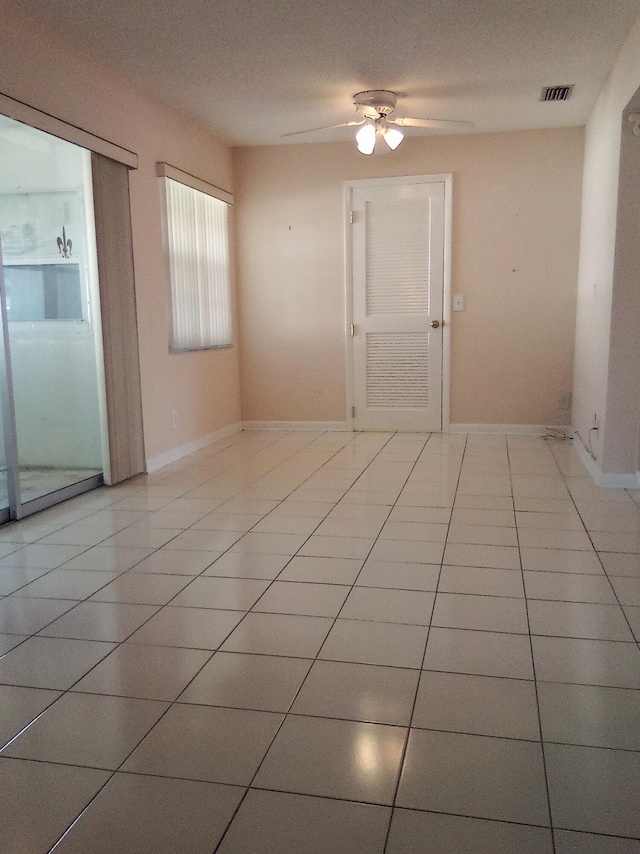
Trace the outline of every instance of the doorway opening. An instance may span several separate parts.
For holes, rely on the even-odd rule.
[[[2,409],[2,435],[0,443],[0,520],[21,518],[102,483],[106,448],[104,378],[90,151],[6,117],[0,116],[0,311],[3,320],[0,337],[0,405]]]

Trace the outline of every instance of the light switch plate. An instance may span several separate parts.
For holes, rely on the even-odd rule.
[[[453,311],[464,311],[465,307],[465,299],[464,295],[453,295],[453,303],[452,307]]]

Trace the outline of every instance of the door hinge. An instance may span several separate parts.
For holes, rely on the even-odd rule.
[[[355,326],[352,322],[350,325],[350,336],[353,337],[354,337],[355,333]]]
[[[350,224],[353,224],[354,222],[354,212],[352,209],[349,213],[349,220]]]
[[[353,406],[352,409],[352,418],[355,418],[356,412],[355,406]]]

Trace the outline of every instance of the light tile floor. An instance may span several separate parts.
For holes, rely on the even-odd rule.
[[[0,530],[0,844],[3,854],[268,854],[464,854],[638,854],[640,842],[640,494],[594,487],[569,442],[514,436],[249,432],[232,436],[154,474],[94,492]]]

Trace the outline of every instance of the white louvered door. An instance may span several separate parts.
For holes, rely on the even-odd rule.
[[[354,187],[352,193],[353,320],[354,330],[353,342],[355,429],[366,430],[440,431],[442,427],[442,394],[445,181],[417,183],[365,184]]]

